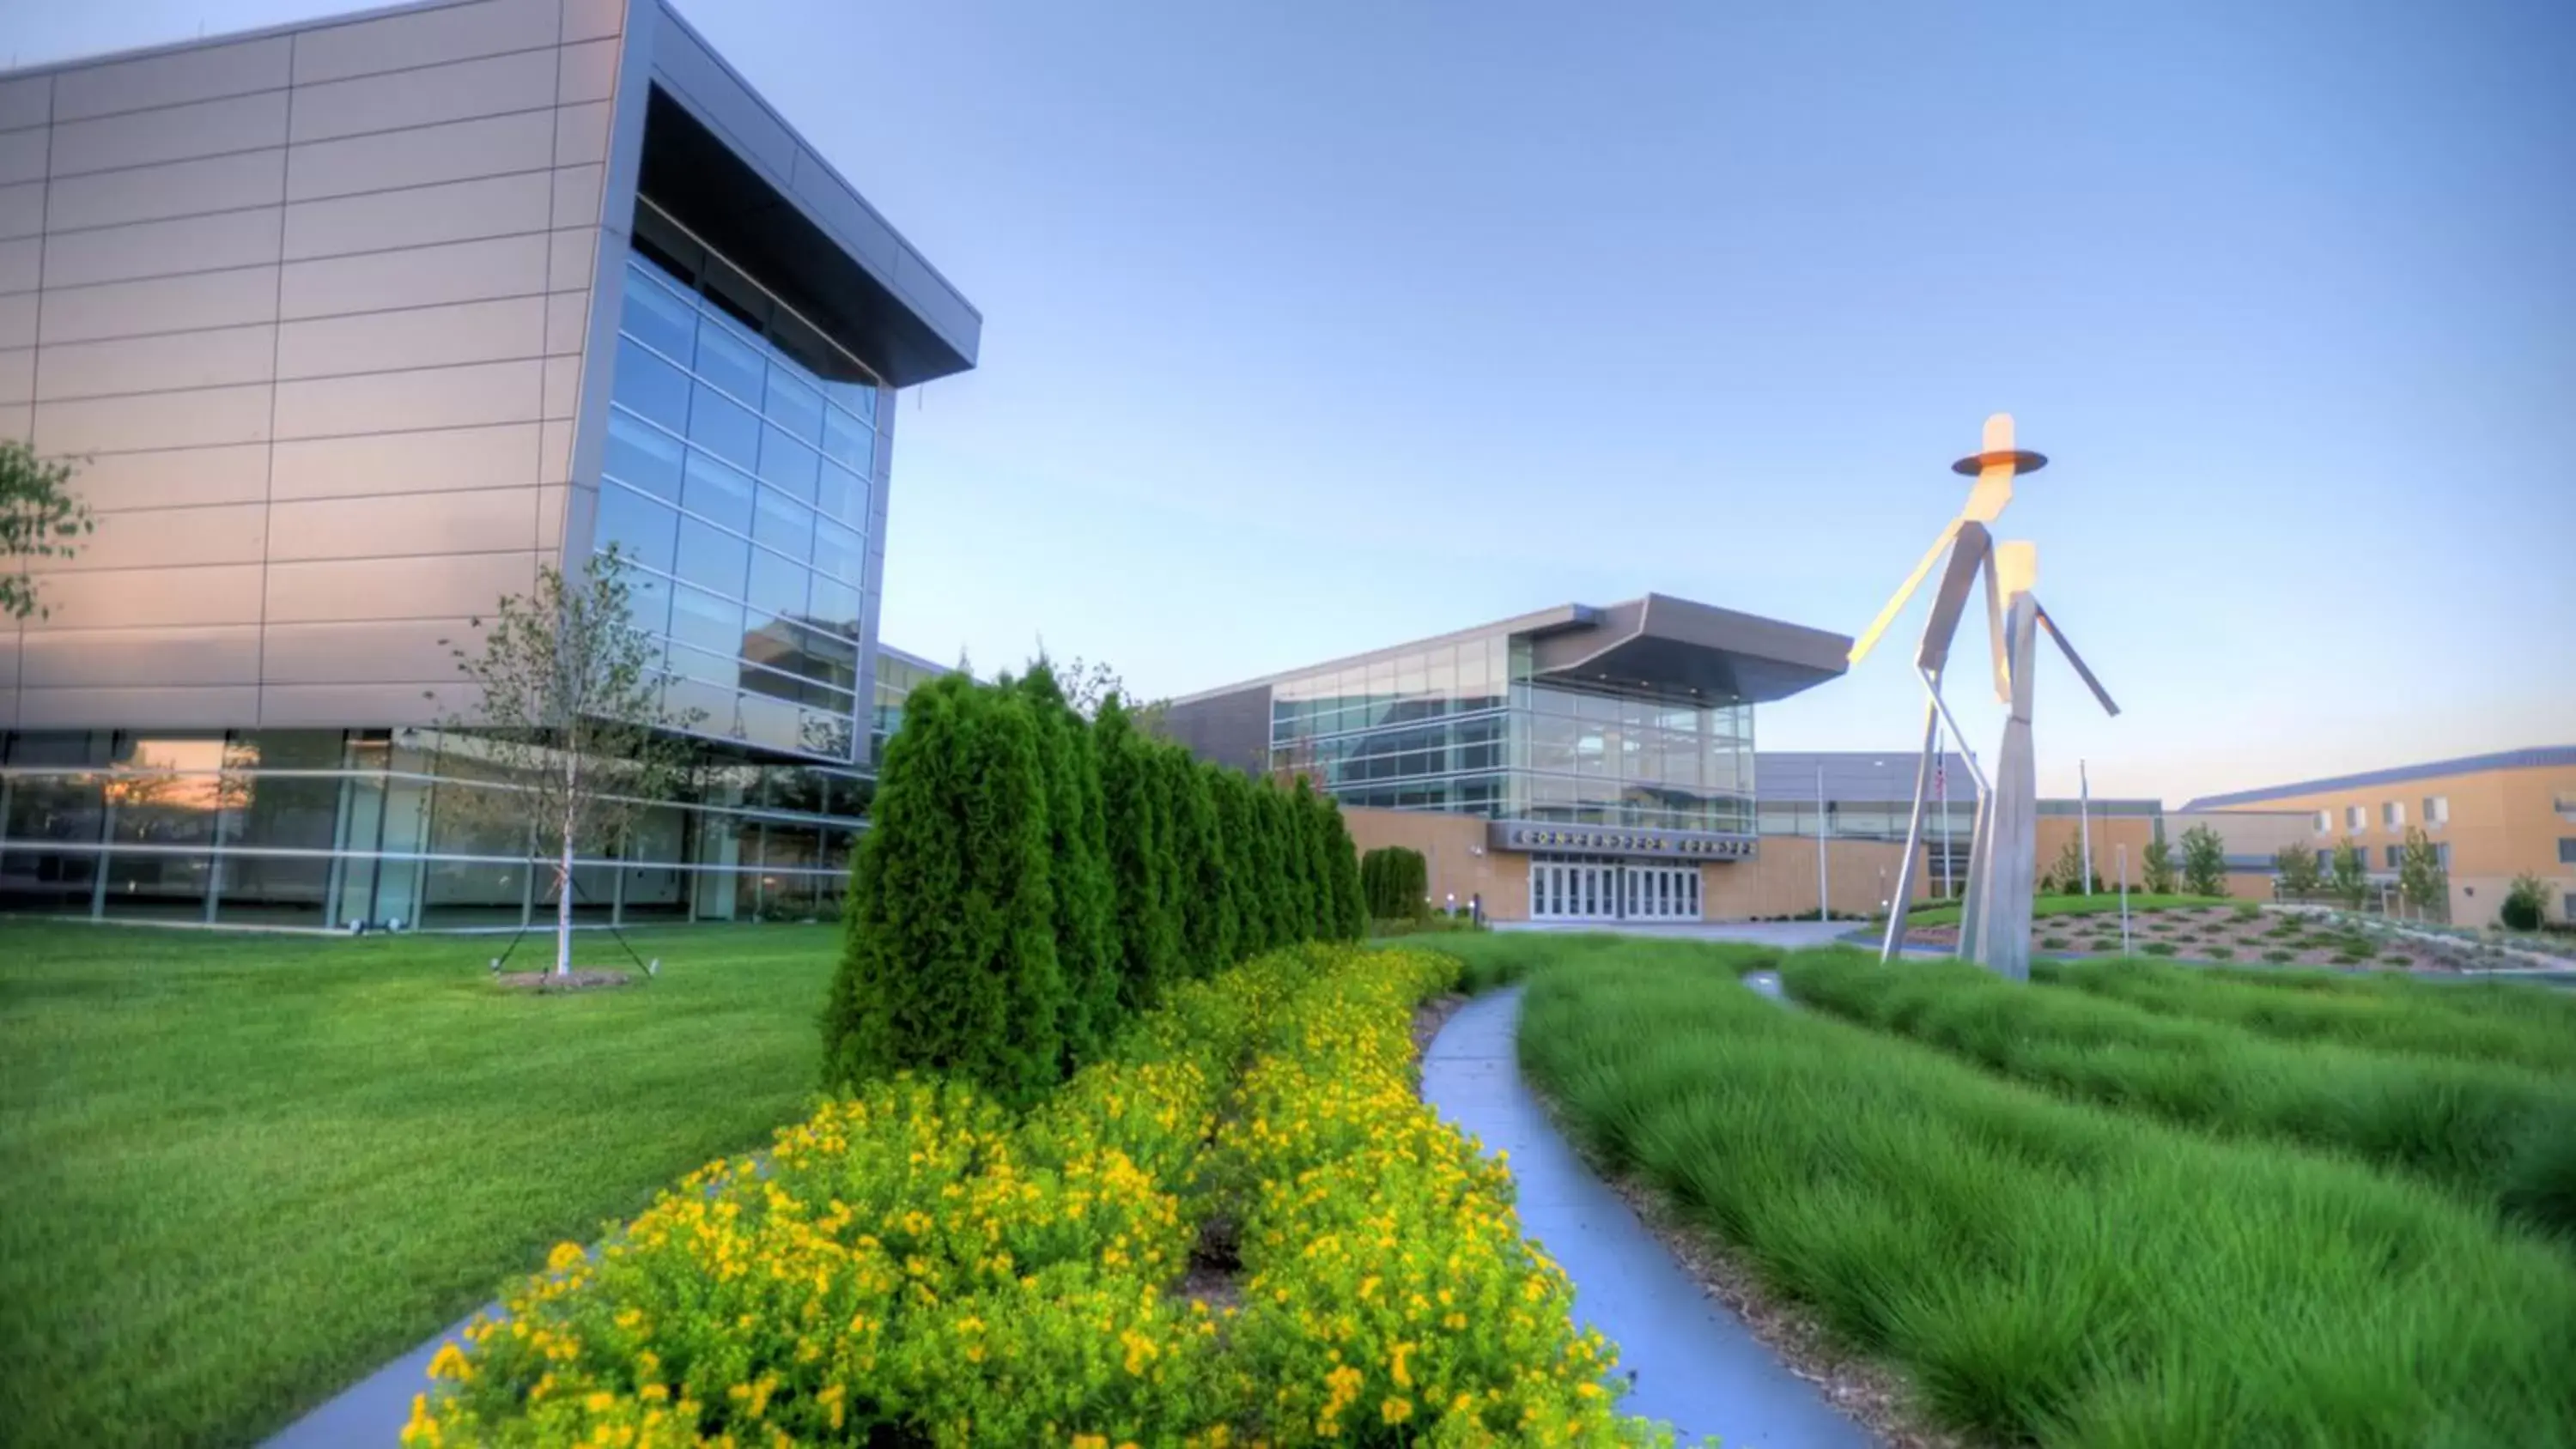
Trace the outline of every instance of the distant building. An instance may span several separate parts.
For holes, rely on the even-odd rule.
[[[2493,923],[2512,878],[2532,874],[2548,882],[2555,900],[2551,915],[2576,920],[2576,746],[2559,746],[2473,756],[2207,796],[2188,802],[2181,810],[2216,821],[2245,813],[2273,815],[2282,844],[2298,843],[2326,858],[2345,839],[2355,843],[2375,878],[2394,879],[2407,830],[2422,828],[2444,858],[2450,886],[2450,921],[2468,926]]]
[[[1434,900],[1478,901],[1497,918],[1695,920],[1814,908],[1813,843],[1789,842],[1769,852],[1757,836],[1754,708],[1840,676],[1850,642],[1847,637],[1652,593],[1607,607],[1570,604],[1192,695],[1172,703],[1167,728],[1202,757],[1277,778],[1303,774],[1343,803],[1361,845],[1408,844],[1430,858]],[[1868,887],[1852,887],[1854,910]]]

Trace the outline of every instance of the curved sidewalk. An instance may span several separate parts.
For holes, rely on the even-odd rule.
[[[1614,1340],[1635,1387],[1621,1402],[1624,1411],[1670,1422],[1684,1445],[1714,1434],[1727,1449],[1862,1449],[1874,1442],[1860,1427],[1830,1407],[1814,1386],[1790,1373],[1732,1312],[1714,1301],[1613,1192],[1590,1173],[1520,1079],[1513,1045],[1521,992],[1515,988],[1471,1001],[1444,1025],[1423,1059],[1423,1096],[1444,1119],[1479,1138],[1487,1152],[1508,1151],[1522,1225],[1566,1271],[1574,1284],[1576,1315]]]

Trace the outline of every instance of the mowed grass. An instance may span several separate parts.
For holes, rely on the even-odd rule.
[[[818,1014],[837,950],[830,927],[706,928],[636,937],[638,949],[663,961],[660,978],[629,988],[546,998],[502,991],[487,976],[498,939],[443,937],[328,940],[0,924],[0,1442],[36,1444],[252,1443],[489,1299],[507,1276],[535,1267],[553,1241],[589,1238],[707,1159],[752,1147],[799,1111],[819,1082]],[[612,941],[584,934],[577,961],[623,962]],[[531,936],[520,959],[551,961],[550,942]]]
[[[1970,963],[1909,961],[1886,966],[1863,952],[1840,949],[1793,954],[1782,965],[1782,981],[1792,997],[1851,1021],[1929,1044],[1994,1071],[2069,1096],[2236,1138],[2266,1138],[2336,1152],[2416,1176],[2576,1244],[2576,1182],[2555,1180],[2576,1153],[2576,1083],[2517,1066],[2270,1038],[2234,1026],[2153,1012],[2109,997],[2008,981]],[[2201,990],[2225,986],[2203,977]]]
[[[2034,919],[2044,916],[2095,916],[2120,914],[2120,893],[2114,889],[2087,896],[2042,896],[2031,903],[2030,912]],[[2129,914],[2135,915],[2148,911],[2174,911],[2209,906],[2233,906],[2246,904],[2229,896],[2151,896],[2133,890],[2129,894]],[[1907,926],[1956,926],[1959,922],[1958,906],[1918,906],[1904,914]]]
[[[2566,1345],[2576,1342],[2576,1264],[2431,1187],[2333,1158],[2216,1140],[2142,1117],[2056,1099],[1913,1043],[1760,999],[1722,970],[1655,952],[1598,950],[1532,975],[1519,1034],[1521,1060],[1595,1150],[1664,1190],[1777,1288],[1814,1305],[1839,1338],[1904,1367],[1939,1416],[1990,1441],[2119,1449],[2221,1445],[2500,1446],[2576,1443],[2576,1376],[2565,1372]]]
[[[2480,1063],[2510,1063],[2576,1080],[2576,1019],[2555,989],[2519,983],[2450,983],[2238,968],[2189,968],[2133,960],[2033,963],[2032,978],[2167,1014],[2236,1026],[2286,1041],[2329,1041],[2381,1051],[2406,1052]]]

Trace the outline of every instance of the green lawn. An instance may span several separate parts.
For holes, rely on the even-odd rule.
[[[2034,902],[2034,917],[2117,913],[2121,908],[2121,897],[2116,890],[2091,895],[2041,895]],[[2231,898],[2188,895],[2151,895],[2133,892],[2127,898],[2131,913],[2244,904]],[[1918,908],[1908,911],[1908,927],[1933,926],[1958,923],[1961,911],[1957,904]]]
[[[558,1239],[588,1238],[706,1159],[763,1144],[771,1128],[800,1114],[818,1079],[818,1018],[836,950],[830,927],[767,926],[668,931],[635,939],[663,974],[634,988],[558,998],[503,992],[487,979],[497,939],[443,937],[342,940],[0,923],[0,1426],[0,1441],[34,1444],[239,1444],[255,1441],[483,1302]],[[612,941],[585,937],[580,961],[616,958]]]

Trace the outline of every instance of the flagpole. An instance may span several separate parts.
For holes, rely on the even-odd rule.
[[[1823,767],[1820,762],[1816,768],[1817,833],[1819,894],[1819,922],[1830,920],[1827,868],[1826,804]]]
[[[2084,761],[2079,759],[2079,820],[2081,843],[2081,868],[2083,876],[2083,894],[2089,897],[2093,892],[2093,871],[2091,862],[2089,824],[2089,775]]]

